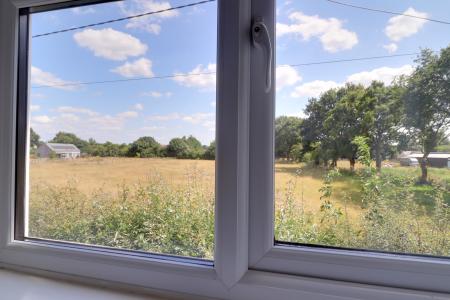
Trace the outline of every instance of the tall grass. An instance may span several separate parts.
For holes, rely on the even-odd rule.
[[[275,236],[277,240],[301,243],[408,253],[450,256],[450,211],[446,198],[449,192],[446,182],[435,182],[427,187],[416,186],[415,176],[403,173],[387,172],[378,175],[362,170],[352,173],[335,170],[325,173],[320,191],[320,210],[314,213],[305,209],[305,202],[318,200],[305,198],[303,191],[310,187],[303,185],[303,170],[299,169],[276,195]],[[81,191],[74,180],[62,186],[38,183],[31,186],[29,224],[30,236],[42,238],[193,257],[212,259],[214,250],[214,192],[198,170],[194,169],[185,175],[184,184],[171,185],[162,176],[154,175],[136,184],[122,184],[116,190],[100,188],[92,192]],[[335,183],[350,179],[358,191],[346,194],[339,189],[339,201],[332,195],[337,192]],[[351,205],[360,207],[358,216],[349,216],[347,208]]]
[[[145,182],[133,185],[122,185],[115,195],[100,189],[91,194],[86,194],[78,190],[75,183],[69,183],[64,187],[44,186],[32,186],[30,197],[30,214],[29,221],[30,235],[34,237],[129,249],[210,259],[213,257],[214,245],[214,197],[209,188],[202,186],[197,178],[198,174],[189,174],[186,185],[181,187],[170,187],[161,176],[152,176]]]
[[[389,173],[378,175],[362,170],[352,175],[359,180],[360,194],[346,196],[339,203],[330,199],[333,192],[333,181],[342,175],[335,169],[325,175],[321,199],[322,205],[319,213],[314,214],[302,211],[301,202],[307,201],[300,195],[294,195],[292,186],[301,181],[301,176],[294,177],[283,193],[279,193],[278,206],[276,207],[275,234],[277,240],[307,244],[316,244],[329,246],[376,250],[382,251],[443,256],[450,256],[450,209],[446,201],[446,196],[449,192],[445,185],[436,182],[432,185],[426,186],[426,193],[417,193],[416,177]],[[347,203],[359,203],[361,207],[361,213],[359,218],[350,218],[346,212]]]

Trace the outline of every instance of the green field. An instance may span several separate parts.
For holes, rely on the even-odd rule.
[[[214,161],[202,160],[183,160],[164,158],[85,158],[73,160],[32,160],[30,170],[30,234],[37,237],[65,240],[84,243],[206,258],[212,258],[214,249]],[[421,186],[414,184],[421,170],[415,168],[393,167],[383,169],[382,175],[366,178],[360,165],[355,173],[348,171],[348,162],[339,161],[339,173],[302,164],[277,162],[275,178],[276,238],[284,241],[424,254],[450,255],[450,216],[447,205],[450,201],[450,169],[430,169],[431,185]]]

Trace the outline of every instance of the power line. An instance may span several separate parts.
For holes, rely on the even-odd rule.
[[[288,64],[278,65],[278,67],[290,67],[307,66],[316,65],[329,64],[345,62],[360,61],[368,60],[372,60],[388,58],[401,57],[408,56],[412,56],[420,54],[421,53],[416,52],[414,53],[409,53],[390,55],[379,56],[365,57],[355,58],[345,59],[335,60],[323,61],[313,62],[294,64]]]
[[[331,3],[349,7],[365,10],[369,11],[382,13],[394,15],[399,15],[414,18],[425,20],[429,21],[443,24],[450,25],[450,22],[441,20],[433,19],[430,18],[407,14],[396,12],[385,10],[366,7],[355,5],[334,0],[324,0]]]
[[[38,86],[31,86],[34,88],[61,87],[70,86],[89,85],[111,83],[125,82],[134,81],[149,80],[158,79],[167,79],[181,77],[185,77],[205,75],[212,75],[217,73],[215,72],[204,72],[202,73],[194,73],[182,74],[168,75],[158,76],[144,77],[124,79],[97,81],[80,82],[74,83],[42,85]],[[400,54],[380,56],[376,56],[355,58],[348,59],[332,60],[303,63],[293,64],[288,64],[278,65],[278,67],[291,67],[308,66],[317,65],[338,63],[369,60],[374,60],[378,59],[400,57],[417,55],[420,53],[403,53],[405,54]]]
[[[111,23],[118,22],[135,18],[157,14],[184,8],[191,7],[216,1],[217,0],[205,0],[197,2],[178,6],[156,11],[148,12],[136,15],[121,18],[113,19],[101,22],[89,24],[81,26],[64,29],[46,33],[35,35],[31,37],[34,38],[51,35],[61,33],[82,29],[90,27],[98,26]]]
[[[202,73],[193,73],[183,74],[167,75],[159,76],[143,77],[135,78],[121,79],[113,80],[95,81],[83,82],[79,82],[60,84],[48,85],[32,86],[32,88],[60,87],[70,86],[89,85],[99,84],[112,83],[122,82],[137,81],[143,80],[160,79],[165,79],[181,77],[186,77],[204,75],[209,75],[216,74],[216,72],[206,72]]]

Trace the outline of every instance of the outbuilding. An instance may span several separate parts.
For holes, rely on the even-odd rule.
[[[428,165],[432,167],[441,168],[450,168],[450,153],[434,152],[433,152],[429,154],[428,159]],[[415,158],[420,161],[419,162],[423,159],[423,154],[421,153],[414,153],[409,155],[409,157],[414,158]]]
[[[80,157],[81,152],[76,146],[72,144],[52,143],[43,143],[37,148],[37,153],[38,157],[45,158],[49,158],[53,156],[64,159],[74,159]]]

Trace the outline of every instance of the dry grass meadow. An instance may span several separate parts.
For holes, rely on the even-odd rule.
[[[30,217],[29,228],[31,236],[49,239],[211,259],[214,252],[214,185],[215,162],[206,160],[186,160],[166,158],[83,158],[72,160],[31,160],[30,173]],[[431,185],[417,185],[416,181],[420,172],[419,168],[406,168],[393,164],[385,168],[380,176],[369,175],[368,169],[357,166],[357,172],[350,172],[348,162],[340,161],[336,170],[278,161],[275,166],[275,237],[281,241],[386,251],[450,256],[450,169],[430,169]]]
[[[80,191],[90,194],[99,189],[115,193],[124,185],[133,185],[148,181],[148,177],[161,176],[166,183],[174,187],[188,184],[189,176],[193,173],[197,174],[197,179],[212,192],[214,191],[214,171],[215,165],[214,161],[204,160],[183,160],[167,158],[85,158],[74,160],[32,160],[30,171],[30,186],[64,186],[70,183],[75,184]],[[293,186],[296,199],[303,207],[305,211],[315,213],[320,209],[320,189],[323,184],[324,169],[304,168],[303,164],[285,163],[276,163],[275,172],[276,199],[282,199],[290,182]],[[341,202],[346,195],[359,192],[357,187],[352,184],[351,180],[342,180],[335,182],[336,192],[331,199]],[[360,210],[358,206],[350,203],[347,208],[349,214],[356,216]],[[348,162],[340,162],[340,167],[347,167]]]

